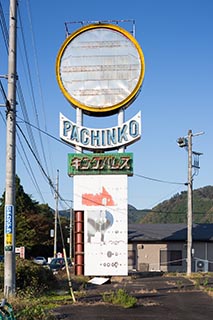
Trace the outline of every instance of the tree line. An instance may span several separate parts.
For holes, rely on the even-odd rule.
[[[50,237],[50,230],[54,228],[54,211],[46,204],[40,204],[36,201],[32,199],[32,197],[25,192],[23,187],[21,184],[20,178],[16,175],[16,200],[15,233],[15,237],[16,247],[25,247],[26,257],[30,258],[35,256],[40,255],[47,257],[53,257],[53,238]],[[5,191],[0,199],[0,254],[4,254],[4,217],[5,195]],[[65,216],[61,218],[63,219],[60,219],[63,233],[65,236],[67,233],[67,229],[65,228],[69,223]],[[58,236],[57,247],[58,251],[62,252],[62,245],[60,229],[58,224],[58,230],[57,234]]]

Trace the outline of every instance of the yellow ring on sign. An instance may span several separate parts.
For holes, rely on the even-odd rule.
[[[103,116],[110,113],[115,113],[118,108],[127,108],[133,101],[136,97],[141,87],[144,78],[145,70],[145,65],[144,56],[141,48],[135,38],[128,32],[117,25],[105,24],[93,24],[80,28],[69,36],[62,45],[58,53],[56,61],[56,78],[62,93],[73,106],[84,110],[85,113]],[[82,51],[76,45],[69,50],[69,46],[81,36],[84,40],[83,44],[88,45],[87,50],[82,52],[86,53],[91,50],[90,45],[91,41],[87,40],[87,36],[91,30],[98,30],[100,33],[104,30],[112,31],[112,34],[121,37],[123,39],[113,43],[125,42],[124,51],[120,51],[120,56],[112,55],[110,51],[109,44],[104,48],[95,48],[99,55],[95,56],[84,56],[94,63],[93,64],[78,65]],[[131,68],[135,69],[138,74],[134,80],[133,84],[131,84],[131,79],[125,79],[126,75],[135,73]],[[97,60],[102,58],[111,61],[107,65],[95,64],[93,60]],[[101,104],[91,103],[91,101],[98,101],[99,94],[106,103]],[[63,61],[71,62],[76,61],[73,65],[63,65],[64,72],[61,71]],[[137,64],[130,65],[126,59],[138,60]],[[98,79],[85,79],[88,77],[95,74]],[[95,97],[88,97],[89,103],[84,101],[87,94]],[[81,97],[77,99],[73,91],[78,92]],[[95,82],[95,87],[90,84],[91,87],[85,88],[91,82]],[[106,49],[106,56],[101,56],[101,52]],[[113,92],[116,92],[115,97],[115,102],[110,103],[114,96]],[[108,39],[102,44],[111,43]],[[84,71],[88,69],[91,72],[86,74]],[[67,75],[73,77],[67,81]],[[119,63],[120,60],[125,61],[125,64]],[[83,73],[85,78],[79,80]],[[120,82],[119,88],[114,84]],[[74,56],[70,53],[76,50]],[[107,82],[109,88],[104,88]],[[112,64],[112,61],[117,61],[115,65]],[[101,78],[104,73],[106,79]],[[128,54],[128,50],[134,50]],[[128,70],[122,70],[123,66]],[[119,79],[113,79],[116,75]],[[135,86],[129,89],[127,86]],[[119,96],[119,90],[123,93]],[[92,43],[101,43],[96,41]],[[128,41],[131,46],[129,48]],[[80,70],[77,74],[76,70]],[[107,92],[105,96],[103,92]],[[69,86],[69,81],[72,84]],[[123,98],[118,98],[123,95]],[[96,69],[100,69],[98,72]]]

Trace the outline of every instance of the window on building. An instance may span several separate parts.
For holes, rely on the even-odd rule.
[[[182,264],[182,251],[180,250],[161,250],[160,253],[160,265],[163,266],[181,266]]]

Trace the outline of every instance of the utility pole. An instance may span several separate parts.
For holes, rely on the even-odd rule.
[[[54,233],[54,258],[58,257],[57,256],[57,234],[58,218],[58,192],[59,186],[58,188],[59,182],[59,170],[57,170],[56,185],[55,199],[56,201],[55,216]]]
[[[16,286],[16,280],[15,273],[16,275],[15,254],[15,176],[16,168],[15,170],[16,152],[16,82],[17,78],[16,67],[16,55],[17,21],[17,0],[10,0],[9,30],[8,66],[8,93],[7,100],[6,123],[6,175],[5,198],[4,223],[4,292],[5,298],[15,294]]]
[[[187,227],[187,276],[189,276],[191,275],[192,267],[192,132],[190,129],[188,132],[188,202]]]
[[[184,147],[187,149],[188,153],[188,179],[187,184],[188,188],[187,207],[187,276],[190,276],[192,271],[192,242],[193,210],[193,178],[192,169],[193,167],[197,169],[199,169],[198,163],[195,165],[192,164],[192,155],[196,155],[198,157],[203,154],[196,152],[192,151],[192,137],[200,135],[204,133],[205,132],[195,133],[197,134],[192,134],[192,130],[189,130],[188,133],[187,137],[180,137],[177,141],[177,142],[180,148]]]

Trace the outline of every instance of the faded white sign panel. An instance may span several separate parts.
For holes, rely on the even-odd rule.
[[[122,176],[118,175],[114,176],[107,175],[103,176],[74,176],[74,188],[75,192],[74,199],[74,210],[84,210],[84,261],[85,265],[84,270],[84,274],[93,276],[116,275],[127,275],[128,271],[128,264],[127,215],[127,176]]]
[[[141,112],[138,112],[134,117],[124,123],[120,126],[116,126],[109,128],[91,128],[80,126],[76,124],[60,113],[60,138],[70,144],[75,146],[79,146],[89,150],[95,150],[99,149],[106,150],[106,149],[111,150],[116,149],[121,146],[129,145],[135,142],[141,138]]]

